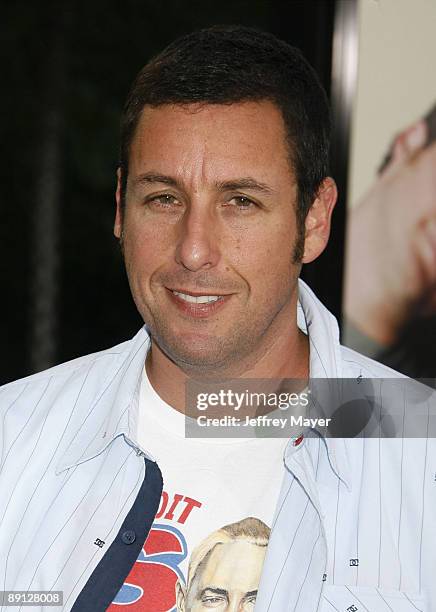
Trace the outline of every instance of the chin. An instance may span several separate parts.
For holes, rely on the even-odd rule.
[[[210,346],[199,345],[195,346],[192,345],[186,346],[178,344],[177,346],[171,348],[167,353],[171,360],[182,367],[186,366],[198,369],[216,367],[222,366],[227,360],[218,347],[215,350]]]
[[[212,367],[218,370],[226,366],[232,359],[233,351],[226,350],[225,345],[216,338],[208,336],[191,335],[183,338],[179,337],[170,339],[164,338],[156,338],[158,344],[161,349],[167,356],[172,361],[182,369],[190,369],[198,371],[205,370],[210,371]]]

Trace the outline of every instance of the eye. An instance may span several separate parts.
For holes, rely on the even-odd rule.
[[[245,210],[253,208],[257,206],[255,202],[249,198],[245,196],[235,196],[229,200],[229,201],[234,203],[235,204],[237,208]]]
[[[226,603],[226,599],[224,596],[216,595],[212,595],[206,596],[208,595],[201,597],[201,603],[205,605],[206,608],[214,608],[218,606],[218,604],[221,609],[221,603]]]
[[[180,205],[179,200],[174,196],[170,194],[161,194],[157,195],[151,196],[145,200],[148,205],[153,205],[159,208],[172,208],[176,206]]]

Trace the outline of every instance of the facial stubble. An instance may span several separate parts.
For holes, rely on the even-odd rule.
[[[189,375],[199,374],[203,376],[216,376],[221,372],[226,374],[230,367],[236,376],[235,364],[242,363],[243,359],[254,352],[259,336],[263,337],[268,331],[278,314],[291,297],[293,287],[289,286],[289,293],[285,295],[284,299],[270,315],[267,319],[263,315],[257,320],[251,320],[248,327],[239,322],[227,333],[225,338],[217,336],[208,339],[207,345],[193,356],[192,349],[192,341],[187,347],[186,343],[180,342],[172,330],[167,317],[163,314],[161,309],[157,309],[153,312],[148,308],[151,318],[145,316],[135,299],[138,310],[150,331],[152,340],[167,357]],[[304,223],[299,222],[297,217],[297,234],[292,251],[292,265],[300,265],[303,256],[305,239],[305,232]],[[125,251],[125,234],[123,226],[120,235],[119,244],[127,274],[128,268]],[[131,285],[132,296],[135,294]],[[198,321],[201,326],[205,321]]]

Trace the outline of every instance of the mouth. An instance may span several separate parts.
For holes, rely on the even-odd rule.
[[[173,294],[183,300],[189,303],[195,303],[200,304],[214,302],[218,300],[223,298],[225,296],[219,295],[203,294],[185,293],[180,291],[172,290]]]
[[[194,292],[183,289],[167,289],[171,300],[178,308],[184,314],[194,318],[204,318],[213,314],[225,304],[230,298],[232,294],[204,293]]]

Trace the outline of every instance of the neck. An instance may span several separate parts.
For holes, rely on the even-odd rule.
[[[150,381],[155,390],[164,401],[180,412],[185,413],[185,386],[188,378],[193,378],[198,381],[219,378],[235,379],[239,378],[270,379],[307,379],[309,375],[309,346],[308,337],[297,327],[295,318],[295,325],[291,327],[288,320],[288,326],[284,333],[274,333],[272,338],[265,337],[260,347],[249,355],[233,364],[215,368],[210,371],[199,370],[200,368],[178,364],[168,357],[153,339],[151,347],[147,357],[145,367]]]

